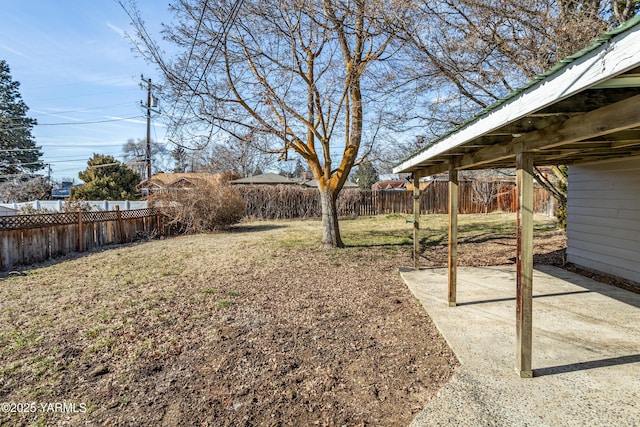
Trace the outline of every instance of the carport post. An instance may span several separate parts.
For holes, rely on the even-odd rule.
[[[448,303],[450,307],[456,307],[457,280],[457,235],[458,221],[457,217],[459,208],[458,203],[458,171],[452,163],[449,170],[448,193],[449,233],[448,231]]]
[[[413,181],[414,185],[413,192],[413,216],[414,214],[413,223],[413,244],[414,268],[419,270],[419,258],[420,254],[419,247],[419,233],[420,211],[420,188],[419,183],[421,176],[421,171],[417,171],[413,173]]]
[[[521,378],[528,378],[532,377],[531,359],[532,355],[532,312],[533,256],[533,154],[519,151],[516,154],[517,215],[516,232],[517,253],[516,258],[517,279],[516,302],[516,364],[515,369]]]

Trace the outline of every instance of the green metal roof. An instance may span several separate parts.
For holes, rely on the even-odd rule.
[[[572,63],[602,46],[618,35],[623,33],[640,24],[640,14],[612,30],[599,36],[591,45],[561,60],[551,68],[545,72],[538,75],[526,84],[516,89],[504,97],[479,112],[444,134],[432,140],[421,149],[415,152],[398,162],[394,167],[398,166],[416,156],[483,116],[496,109],[508,101],[525,91],[542,82],[546,79],[562,70]]]

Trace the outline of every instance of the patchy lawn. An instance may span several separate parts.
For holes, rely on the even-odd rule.
[[[0,403],[0,425],[98,424],[103,425],[406,425],[450,376],[458,363],[430,320],[398,276],[397,267],[412,265],[412,225],[404,220],[410,216],[391,216],[342,221],[342,231],[347,249],[325,251],[318,249],[321,233],[318,221],[260,222],[241,224],[228,233],[187,236],[126,246],[24,271],[25,275],[0,280]],[[480,265],[510,262],[515,250],[513,215],[460,216],[460,263]],[[446,266],[446,217],[423,216],[423,266]],[[537,253],[558,253],[564,246],[564,236],[550,219],[539,220],[536,227]]]

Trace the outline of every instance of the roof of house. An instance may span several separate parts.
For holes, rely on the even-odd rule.
[[[316,188],[318,187],[318,183],[316,179],[310,179],[312,180],[304,181],[300,181],[300,183],[304,186],[312,188]],[[358,188],[358,184],[356,184],[350,181],[345,181],[342,188],[344,189],[357,188]]]
[[[274,185],[282,184],[289,185],[293,185],[300,184],[300,181],[296,180],[274,173],[266,173],[244,178],[242,178],[230,181],[231,184],[251,184]]]
[[[418,172],[425,176],[445,172],[452,167],[459,169],[475,169],[509,167],[514,166],[516,152],[532,152],[534,165],[572,164],[640,154],[640,15],[618,28],[599,37],[591,46],[563,60],[554,67],[399,163],[393,170],[397,173]]]
[[[402,190],[406,189],[409,182],[406,180],[384,180],[376,182],[372,185],[371,189],[372,191],[385,190],[397,189]]]
[[[221,174],[201,173],[159,173],[152,175],[150,182],[152,187],[157,188],[167,188],[171,187],[175,188],[191,186],[200,181],[208,181],[216,183],[220,182],[221,178]],[[138,186],[140,188],[147,188],[147,180],[143,180]]]

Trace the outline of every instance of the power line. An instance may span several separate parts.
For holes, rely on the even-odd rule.
[[[33,173],[17,173],[15,174],[6,174],[0,175],[0,179],[11,178],[11,177],[30,176],[43,176]]]
[[[0,168],[4,167],[21,166],[40,165],[45,165],[48,163],[42,162],[30,162],[26,163],[9,163],[11,164],[4,163],[0,163]]]
[[[223,40],[226,39],[238,15],[244,0],[236,0],[233,5],[226,20],[222,22],[222,32],[217,38],[216,43],[211,51],[211,54],[200,76],[196,82],[195,87],[192,92],[195,93],[198,89],[219,50]],[[187,104],[182,111],[178,123],[181,123],[186,113],[187,109],[191,109],[191,101],[192,97],[187,100]],[[208,2],[206,0],[203,5],[203,10],[198,25],[198,31],[199,31],[204,15],[204,9],[208,6]],[[195,37],[189,57],[191,57],[192,52],[195,45],[196,40]],[[174,134],[168,139],[171,140],[175,138],[175,129]],[[182,145],[172,141],[177,145],[183,147]],[[181,94],[179,91],[179,97]]]
[[[95,108],[84,108],[72,110],[61,111],[57,111],[49,113],[45,112],[40,112],[36,110],[30,110],[37,114],[52,116],[63,114],[92,111],[101,110],[108,108],[131,104],[132,106],[136,103],[126,102],[125,103],[121,103],[102,106]]]
[[[0,152],[13,152],[18,151],[16,152],[31,151],[38,151],[42,149],[42,147],[35,147],[37,148],[20,149],[22,148],[6,149],[0,149]]]
[[[109,163],[97,165],[91,165],[87,166],[88,170],[90,168],[100,168],[117,165],[121,163],[117,162],[112,162],[114,163]]]
[[[123,121],[135,119],[140,119],[144,117],[138,115],[124,118],[110,119],[105,120],[87,121],[68,122],[52,123],[40,123],[36,125],[24,126],[18,126],[2,128],[0,126],[0,131],[10,131],[14,130],[25,129],[36,126],[59,126],[80,125],[97,124]]]
[[[139,118],[142,118],[142,116],[138,115],[136,116],[121,118],[104,120],[94,121],[71,122],[51,123],[38,124],[38,126],[51,126],[72,125],[76,125],[95,124],[113,122],[128,120]]]

